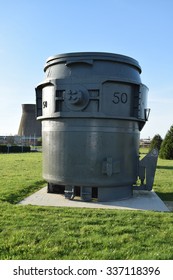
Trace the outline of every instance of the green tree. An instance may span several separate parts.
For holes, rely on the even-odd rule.
[[[150,145],[149,150],[150,151],[154,149],[157,149],[159,151],[163,140],[161,136],[158,134],[156,135],[155,135],[151,141]]]
[[[160,152],[159,154],[160,158],[165,159],[173,159],[173,124],[170,128],[170,129],[167,133],[161,145]]]

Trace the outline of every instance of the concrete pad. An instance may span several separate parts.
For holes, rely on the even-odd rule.
[[[164,201],[165,204],[172,213],[173,211],[173,201]]]
[[[28,204],[33,205],[47,206],[68,207],[94,208],[120,209],[125,210],[123,209],[130,210],[149,210],[166,212],[170,210],[168,208],[161,199],[157,196],[155,192],[151,191],[152,192],[144,191],[134,191],[134,194],[132,198],[126,200],[106,202],[98,202],[94,201],[90,202],[84,202],[77,198],[73,200],[69,200],[64,198],[64,195],[58,194],[47,193],[47,187],[45,187],[28,197],[21,201],[19,204],[28,205]]]

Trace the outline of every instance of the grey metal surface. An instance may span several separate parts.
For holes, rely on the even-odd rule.
[[[136,182],[138,174],[138,162],[139,136],[140,132],[148,118],[147,97],[148,88],[141,83],[140,75],[141,69],[137,61],[129,57],[117,54],[103,53],[71,53],[54,56],[48,59],[45,66],[45,72],[46,76],[44,82],[38,85],[36,89],[37,105],[37,119],[42,122],[43,166],[43,176],[49,183],[57,185],[64,185],[67,192],[74,189],[75,194],[75,187],[81,187],[81,197],[87,200],[92,197],[92,187],[98,187],[98,199],[103,200],[122,198],[126,198],[132,195],[133,186]]]
[[[146,190],[151,191],[153,186],[155,174],[157,164],[158,154],[158,150],[156,149],[154,149],[148,153],[139,163],[139,178],[141,181],[141,182],[140,186],[134,186],[133,189],[135,189]]]

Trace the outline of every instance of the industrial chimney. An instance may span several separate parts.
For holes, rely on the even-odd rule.
[[[20,136],[30,137],[31,136],[40,137],[41,135],[41,126],[40,122],[37,122],[36,119],[36,105],[34,104],[22,104],[22,115],[19,127],[18,134]]]

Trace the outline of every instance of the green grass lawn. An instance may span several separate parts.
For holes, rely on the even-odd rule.
[[[158,158],[157,167],[155,175],[154,185],[153,188],[154,190],[161,199],[165,201],[173,201],[173,160],[165,160]],[[141,149],[141,159],[148,151],[148,149]]]
[[[31,153],[29,154],[0,154],[0,179],[1,177],[0,189],[0,259],[108,259],[169,259],[173,260],[173,212],[168,212],[164,213],[149,211],[118,210],[100,209],[86,209],[51,207],[46,207],[15,205],[23,198],[45,185],[41,173],[41,168],[42,157],[41,153]],[[157,169],[154,188],[161,197],[167,200],[173,200],[173,161],[159,160]]]
[[[6,201],[13,204],[18,202],[29,194],[40,188],[46,184],[42,178],[42,153],[22,153],[20,154],[0,154],[0,176],[1,180],[0,185],[0,201]]]

